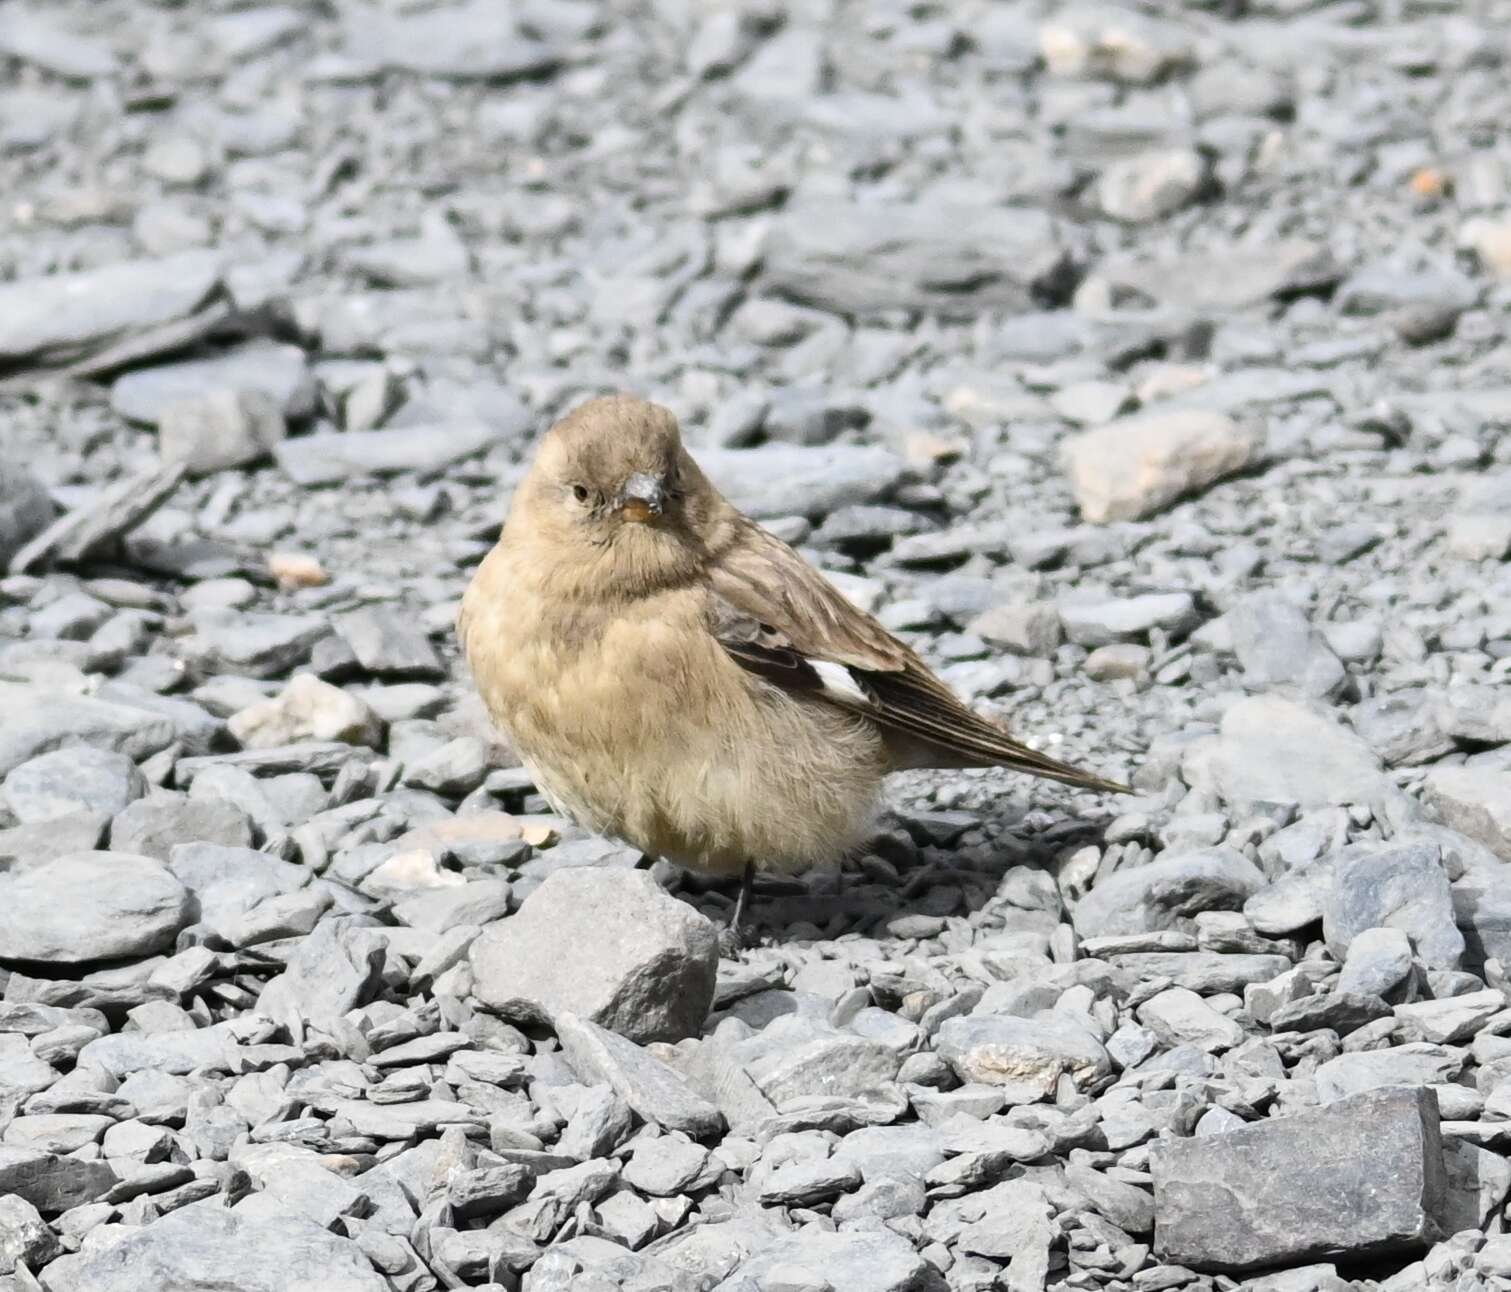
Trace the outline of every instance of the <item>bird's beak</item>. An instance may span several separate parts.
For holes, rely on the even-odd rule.
[[[664,492],[661,479],[645,473],[634,473],[627,480],[617,502],[617,508],[622,520],[634,523],[651,523],[663,510]]]

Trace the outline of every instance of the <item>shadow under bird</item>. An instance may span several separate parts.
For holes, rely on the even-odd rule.
[[[614,395],[581,405],[549,430],[516,494],[498,543],[481,564],[463,598],[457,630],[485,705],[555,809],[591,830],[623,839],[650,856],[743,881],[730,926],[738,936],[756,870],[786,872],[838,861],[865,841],[885,775],[904,769],[1002,767],[1096,791],[1127,792],[1126,786],[1036,752],[964,705],[909,647],[846,599],[793,549],[742,514],[715,489],[683,446],[675,417],[659,404]]]

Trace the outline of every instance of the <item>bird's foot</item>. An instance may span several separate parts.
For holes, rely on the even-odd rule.
[[[753,862],[747,862],[743,872],[739,892],[728,925],[719,934],[720,955],[725,958],[734,958],[739,952],[756,944],[756,934],[746,924],[745,919],[753,888],[755,869]]]
[[[758,935],[750,928],[736,928],[732,926],[727,926],[719,930],[718,939],[720,957],[724,959],[737,959],[742,951],[747,950],[757,945],[759,941]]]

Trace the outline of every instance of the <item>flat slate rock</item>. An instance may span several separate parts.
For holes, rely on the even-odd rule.
[[[1201,1270],[1244,1271],[1277,1264],[1418,1250],[1443,1236],[1440,1225],[1447,1189],[1436,1095],[1422,1088],[1373,1091],[1337,1101],[1323,1109],[1275,1119],[1219,1135],[1160,1142],[1151,1159],[1155,1191],[1155,1248],[1163,1260]]]
[[[119,1226],[120,1233],[96,1232],[87,1252],[61,1259],[49,1268],[50,1284],[74,1292],[139,1292],[146,1288],[215,1288],[219,1292],[388,1292],[392,1285],[373,1268],[357,1243],[333,1234],[314,1221],[285,1214],[246,1215],[225,1209],[216,1199],[182,1209],[142,1227]]]
[[[712,1004],[718,960],[717,932],[711,922],[689,906],[665,894],[646,872],[573,867],[550,875],[513,916],[489,926],[470,948],[475,996],[489,1008],[508,1017],[543,1024],[562,1011],[573,1013],[637,1042],[674,1041],[698,1034]]]
[[[0,285],[0,368],[26,361],[36,364],[67,363],[127,335],[187,317],[205,303],[220,285],[221,259],[216,253],[196,249],[158,260],[137,260],[71,273],[24,279]]]

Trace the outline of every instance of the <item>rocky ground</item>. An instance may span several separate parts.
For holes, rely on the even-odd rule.
[[[0,1292],[564,1290],[775,1292],[1511,1288],[1511,987],[1511,351],[1511,6],[1504,0],[1236,0],[1134,7],[786,0],[614,6],[575,1],[269,5],[5,0],[0,11],[0,669]],[[539,430],[583,396],[625,386],[673,405],[714,478],[1024,738],[1137,786],[1118,802],[989,772],[900,778],[871,848],[850,866],[763,888],[757,948],[720,961],[714,930],[732,896],[556,820],[480,721],[450,623]]]

